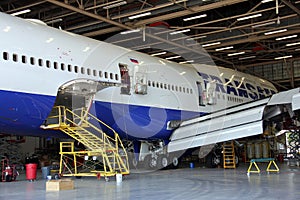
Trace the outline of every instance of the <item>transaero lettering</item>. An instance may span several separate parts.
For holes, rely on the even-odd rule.
[[[216,83],[216,92],[219,92],[228,94],[245,98],[250,98],[254,100],[264,98],[271,95],[276,93],[276,92],[269,88],[264,88],[258,85],[254,85],[248,82],[245,82],[241,83],[240,81],[234,80],[230,82],[229,78],[224,78],[224,82],[220,79],[222,78],[212,75],[210,75],[200,72],[197,73],[204,79],[205,89],[208,82],[215,81]],[[229,83],[225,85],[224,83]]]

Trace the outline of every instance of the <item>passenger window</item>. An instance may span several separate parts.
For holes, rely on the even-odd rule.
[[[3,58],[4,60],[8,60],[9,58],[9,54],[7,52],[3,52]]]
[[[27,60],[25,55],[22,55],[22,63],[25,63],[23,64],[27,63]]]
[[[113,73],[110,73],[110,79],[113,79]]]
[[[63,63],[61,63],[61,70],[63,70],[64,72],[65,68],[65,64]]]
[[[35,65],[35,61],[34,57],[30,57],[30,63],[31,65]]]
[[[54,62],[54,69],[58,69],[58,63],[56,62]]]
[[[91,73],[90,68],[87,68],[87,74],[90,75]]]
[[[85,74],[85,70],[84,67],[81,67],[81,74]]]
[[[93,76],[97,76],[97,71],[95,70],[93,70]]]
[[[51,66],[51,63],[48,59],[46,62],[47,69],[48,68],[52,67]]]
[[[13,61],[16,62],[19,60],[17,59],[17,57],[18,59],[17,54],[13,54]]]
[[[68,65],[68,71],[71,72],[72,72],[72,67],[69,63]]]
[[[115,74],[115,80],[117,80],[118,82],[119,78],[118,74]]]
[[[77,73],[78,73],[78,66],[74,66],[74,72]]]
[[[43,65],[43,60],[42,59],[38,59],[38,65],[42,67]]]
[[[106,72],[104,72],[104,76],[107,80],[108,76],[108,73]]]

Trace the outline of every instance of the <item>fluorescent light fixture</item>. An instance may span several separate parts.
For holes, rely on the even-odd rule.
[[[291,43],[285,45],[287,46],[291,46],[300,45],[300,42],[295,42],[297,43]]]
[[[270,22],[269,22],[261,24],[253,25],[252,28],[258,28],[259,27],[271,25],[277,23],[274,21]]]
[[[270,2],[275,0],[262,0],[261,3],[265,3]]]
[[[11,14],[13,16],[15,16],[27,13],[28,13],[32,11],[30,9],[26,9],[26,10],[19,11]]]
[[[254,18],[260,17],[263,15],[261,14],[254,14],[256,15],[252,15],[244,17],[238,18],[237,21],[240,21]]]
[[[296,51],[300,51],[300,48],[296,49],[294,50]]]
[[[193,60],[189,60],[187,61],[179,62],[179,64],[193,63],[195,61]]]
[[[285,32],[288,30],[286,29],[280,29],[282,30],[278,30],[264,33],[264,35],[269,35],[278,33]]]
[[[292,35],[283,37],[279,38],[274,39],[278,41],[283,40],[297,37],[299,35]]]
[[[60,22],[64,20],[61,18],[57,18],[59,19],[55,19],[50,21],[45,22],[46,24],[50,24]]]
[[[239,60],[243,60],[255,58],[257,56],[247,56],[249,57],[245,57],[239,58]]]
[[[103,7],[103,9],[108,9],[117,7],[127,4],[127,1],[123,1],[113,4],[108,5]]]
[[[193,60],[188,60],[186,61],[181,62],[178,64],[183,64],[192,63],[195,61]]]
[[[166,54],[168,52],[161,52],[157,53],[151,54],[151,56],[157,56]]]
[[[131,33],[135,33],[140,31],[140,29],[134,29],[132,30],[124,31],[119,34],[122,34],[123,35]]]
[[[171,56],[173,57],[164,58],[168,60],[179,58],[182,56]]]
[[[184,17],[183,21],[188,21],[201,18],[206,17],[207,17],[207,14],[204,14],[196,16],[185,18]]]
[[[202,45],[202,47],[207,47],[221,44],[221,42],[216,42],[214,43],[210,43]]]
[[[291,55],[287,56],[277,57],[273,59],[277,60],[284,59],[294,57]]]
[[[231,49],[233,48],[233,46],[230,46],[226,47],[215,49],[215,51],[221,51]]]
[[[130,19],[134,19],[142,17],[151,15],[151,12],[145,12],[147,13],[143,13],[131,16],[127,17]]]
[[[183,30],[172,32],[171,31],[170,35],[173,35],[181,33],[188,32],[191,30],[189,29],[185,29]]]
[[[238,53],[234,53],[228,54],[228,56],[232,56],[244,54],[246,52],[236,52]]]
[[[200,36],[196,37],[189,38],[186,40],[192,40],[205,38],[208,36]]]

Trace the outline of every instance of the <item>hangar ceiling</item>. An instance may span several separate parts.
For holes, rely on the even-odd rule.
[[[39,19],[51,26],[104,41],[111,36],[124,31],[133,30],[140,30],[144,35],[136,38],[129,34],[126,38],[114,40],[113,43],[150,54],[161,53],[161,51],[154,46],[166,41],[169,46],[181,47],[180,57],[174,55],[174,50],[157,56],[165,58],[174,57],[173,61],[178,62],[186,61],[191,51],[201,56],[194,57],[193,61],[201,63],[203,58],[190,42],[192,38],[205,49],[217,65],[244,70],[252,66],[293,61],[300,58],[300,1],[294,0],[42,0],[1,0],[0,5],[1,12],[15,14],[20,11],[29,11],[18,15],[19,17]],[[149,27],[163,27],[164,30],[151,35],[145,30]],[[151,37],[146,46],[142,37]],[[179,31],[183,33],[176,36],[172,34]]]

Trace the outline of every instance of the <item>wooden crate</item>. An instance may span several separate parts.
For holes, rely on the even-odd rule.
[[[55,191],[66,190],[70,190],[74,189],[74,181],[71,179],[61,179],[57,180],[50,180],[46,182],[46,191]]]

